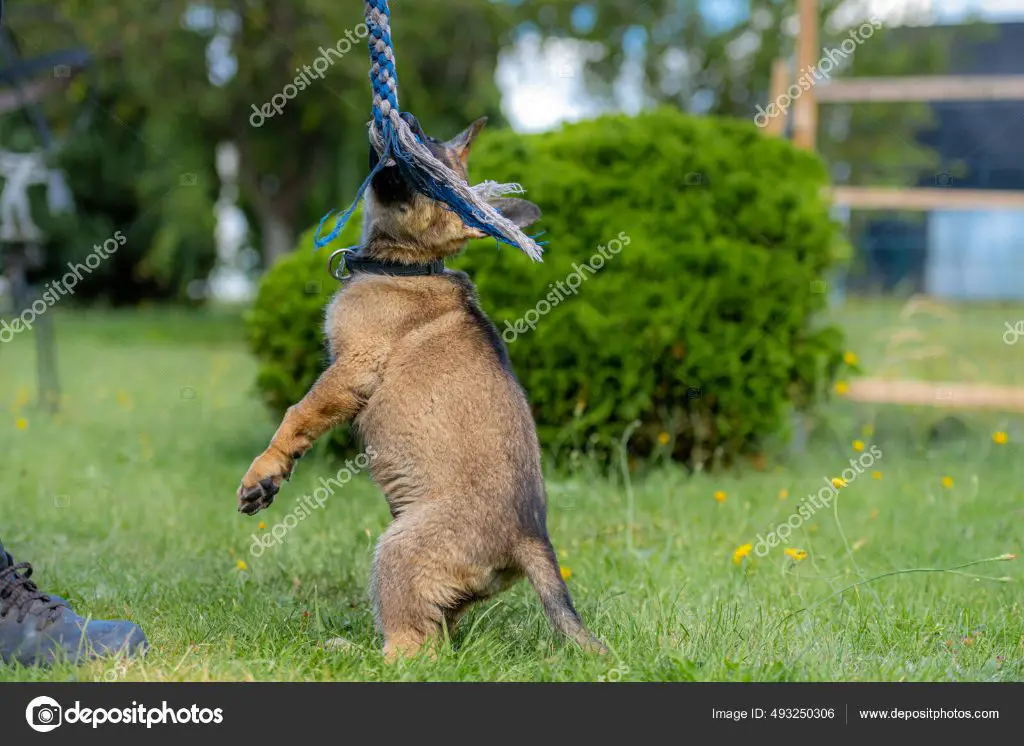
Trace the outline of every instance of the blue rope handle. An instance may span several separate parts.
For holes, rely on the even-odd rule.
[[[388,0],[366,0],[366,24],[369,30],[368,43],[371,61],[370,77],[373,94],[372,110],[374,121],[378,129],[383,129],[385,119],[389,117],[391,111],[400,111],[398,100],[398,83],[393,44],[390,33],[390,12]]]
[[[536,261],[541,261],[542,251],[540,245],[488,203],[486,197],[494,197],[494,183],[479,186],[476,191],[442,162],[435,158],[401,117],[398,99],[398,83],[390,24],[390,10],[388,0],[366,0],[365,18],[368,29],[368,43],[371,62],[370,77],[373,96],[370,136],[372,145],[378,152],[380,160],[361,185],[351,206],[337,217],[333,228],[327,236],[320,237],[323,225],[334,212],[326,214],[318,227],[315,239],[316,248],[322,248],[334,240],[345,226],[375,175],[383,168],[396,165],[409,185],[425,196],[443,203],[460,217],[467,226],[478,229],[502,243],[517,247]],[[508,185],[508,191],[522,191],[515,185]]]

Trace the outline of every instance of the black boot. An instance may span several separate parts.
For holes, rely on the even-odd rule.
[[[0,658],[6,663],[19,663],[26,666],[50,664],[59,659],[75,664],[91,658],[113,655],[122,651],[131,654],[142,652],[147,646],[146,638],[139,626],[127,621],[87,621],[74,613],[63,598],[40,592],[31,578],[33,568],[27,563],[16,563],[0,544]]]

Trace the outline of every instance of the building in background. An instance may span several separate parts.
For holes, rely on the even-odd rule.
[[[884,218],[872,221],[857,239],[860,260],[851,287],[887,290],[901,289],[956,300],[999,300],[1024,299],[1024,212],[1002,210],[938,211],[916,218]],[[939,102],[932,104],[937,127],[919,135],[918,141],[938,152],[942,166],[938,173],[922,175],[915,186],[955,189],[1000,190],[1024,190],[1024,102]],[[964,26],[955,36],[950,75],[1024,75],[1024,22],[993,25],[980,34],[977,27]],[[928,26],[904,29],[909,44],[916,35],[929,34]]]

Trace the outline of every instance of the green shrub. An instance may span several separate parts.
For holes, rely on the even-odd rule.
[[[784,434],[792,409],[808,410],[825,395],[842,363],[843,337],[837,328],[816,326],[816,314],[827,306],[823,280],[847,250],[821,191],[828,181],[821,161],[784,141],[763,136],[752,124],[733,120],[691,117],[666,108],[633,118],[616,116],[568,126],[553,133],[525,136],[508,131],[485,133],[473,154],[472,177],[522,183],[546,214],[538,226],[549,243],[543,264],[534,264],[514,249],[476,241],[452,266],[468,271],[478,287],[483,306],[509,343],[510,357],[532,403],[543,445],[557,452],[567,447],[605,450],[619,441],[631,423],[640,421],[629,443],[633,454],[666,454],[693,463],[758,452],[768,437]],[[251,321],[250,340],[261,365],[259,384],[270,407],[279,412],[303,395],[324,364],[320,333],[323,306],[334,286],[325,269],[327,252],[313,253],[308,235],[297,250],[265,276]],[[355,219],[338,247],[358,241]]]

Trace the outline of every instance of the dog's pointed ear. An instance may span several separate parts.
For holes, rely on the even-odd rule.
[[[479,133],[487,123],[488,119],[486,116],[475,121],[461,133],[444,144],[447,150],[465,166],[468,162],[468,160],[473,143]]]
[[[521,228],[525,228],[541,219],[542,213],[537,205],[525,199],[502,197],[488,201],[498,212]]]

